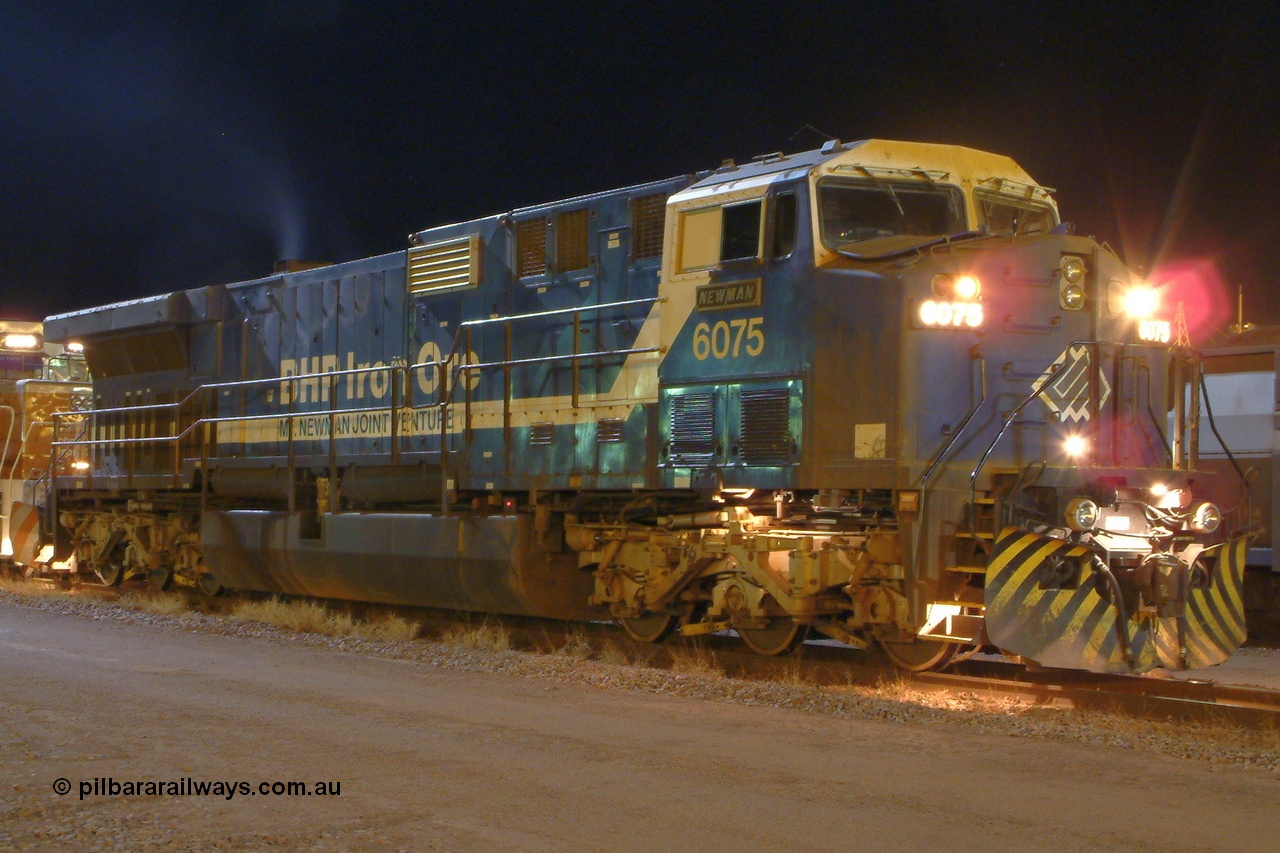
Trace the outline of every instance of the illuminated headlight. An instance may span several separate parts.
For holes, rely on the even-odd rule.
[[[5,349],[20,350],[33,350],[39,348],[40,344],[39,340],[35,335],[23,333],[12,333],[5,335],[1,343]]]
[[[1087,439],[1080,435],[1071,435],[1065,441],[1063,447],[1067,455],[1073,458],[1077,458],[1082,456],[1088,451],[1088,443]]]
[[[1153,317],[1160,307],[1160,294],[1158,289],[1150,286],[1142,284],[1131,286],[1125,291],[1123,299],[1123,307],[1125,314],[1134,319],[1143,320]]]
[[[1209,502],[1201,502],[1192,508],[1189,523],[1190,528],[1197,533],[1212,533],[1220,526],[1222,519],[1220,511],[1215,505]]]
[[[1085,299],[1085,293],[1082,287],[1077,284],[1066,283],[1062,287],[1060,293],[1060,303],[1063,308],[1070,310],[1079,310],[1083,307]]]
[[[1095,502],[1087,498],[1076,498],[1069,502],[1063,518],[1070,529],[1077,532],[1082,532],[1090,530],[1096,526],[1099,516],[1099,508]]]
[[[1060,265],[1061,273],[1063,280],[1070,284],[1077,284],[1083,279],[1086,272],[1086,268],[1082,258],[1075,256],[1068,255],[1061,258]]]
[[[72,469],[78,471],[87,471],[90,467],[90,463],[86,461],[76,461],[71,464]]]
[[[65,345],[66,351],[73,353],[84,353],[84,345],[79,342],[70,342]]]
[[[1151,502],[1154,507],[1165,509],[1177,509],[1184,505],[1185,495],[1183,489],[1172,489],[1161,483],[1150,486]]]
[[[923,300],[918,307],[917,318],[922,325],[930,327],[975,328],[982,326],[984,321],[984,315],[981,303],[975,302],[957,302],[937,300]]]
[[[981,284],[979,279],[972,275],[963,275],[955,276],[940,274],[934,276],[932,280],[932,288],[934,295],[943,300],[972,301],[977,300],[981,293]]]

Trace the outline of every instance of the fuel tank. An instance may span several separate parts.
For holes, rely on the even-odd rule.
[[[586,605],[594,587],[592,573],[579,570],[576,552],[544,547],[550,537],[537,535],[532,515],[437,516],[405,513],[345,513],[317,516],[304,512],[232,510],[204,512],[202,522],[202,546],[206,569],[226,588],[296,595],[573,620],[608,618],[606,612]]]

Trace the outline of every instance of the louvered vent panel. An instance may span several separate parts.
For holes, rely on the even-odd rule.
[[[531,424],[529,441],[530,445],[549,445],[553,443],[554,427],[552,423],[535,423]]]
[[[624,439],[624,420],[616,418],[603,418],[598,422],[597,435],[599,443],[607,443],[622,442]]]
[[[588,239],[589,213],[586,208],[557,215],[556,236],[556,271],[561,273],[585,269],[590,265]]]
[[[473,287],[479,284],[479,237],[474,235],[467,238],[410,248],[408,252],[408,290],[412,293],[450,287]]]
[[[790,454],[791,441],[789,419],[789,389],[743,390],[741,396],[740,451],[743,462],[749,465],[780,464],[786,462]]]
[[[661,193],[637,198],[633,202],[634,251],[636,259],[659,257],[662,251],[666,198],[665,194]]]
[[[544,274],[546,270],[546,255],[547,217],[519,221],[516,226],[517,260],[517,278]]]
[[[687,394],[671,398],[670,458],[673,463],[684,465],[706,465],[712,460],[715,450],[715,402],[714,393],[700,394]]]

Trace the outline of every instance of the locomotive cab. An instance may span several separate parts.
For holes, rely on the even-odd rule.
[[[717,490],[765,529],[821,532],[816,545],[872,566],[839,592],[855,602],[835,628],[877,638],[904,666],[936,667],[959,648],[990,644],[1043,664],[1102,670],[1180,669],[1220,662],[1244,639],[1237,563],[1246,538],[1228,533],[1222,510],[1240,502],[1237,485],[1195,469],[1186,438],[1199,417],[1179,402],[1199,374],[1195,354],[1173,345],[1171,321],[1158,304],[1158,291],[1135,277],[1108,248],[1061,227],[1053,197],[1007,158],[954,147],[871,141],[722,170],[672,198],[662,323],[668,354],[659,370],[664,482],[674,488]],[[834,637],[833,623],[792,610],[759,576],[747,612],[803,619]]]

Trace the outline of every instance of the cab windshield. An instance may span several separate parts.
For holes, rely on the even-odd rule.
[[[860,251],[871,247],[859,245],[888,238],[936,238],[957,234],[966,230],[962,195],[958,188],[926,183],[882,180],[850,181],[827,181],[819,186],[820,224],[823,243],[831,249]]]

